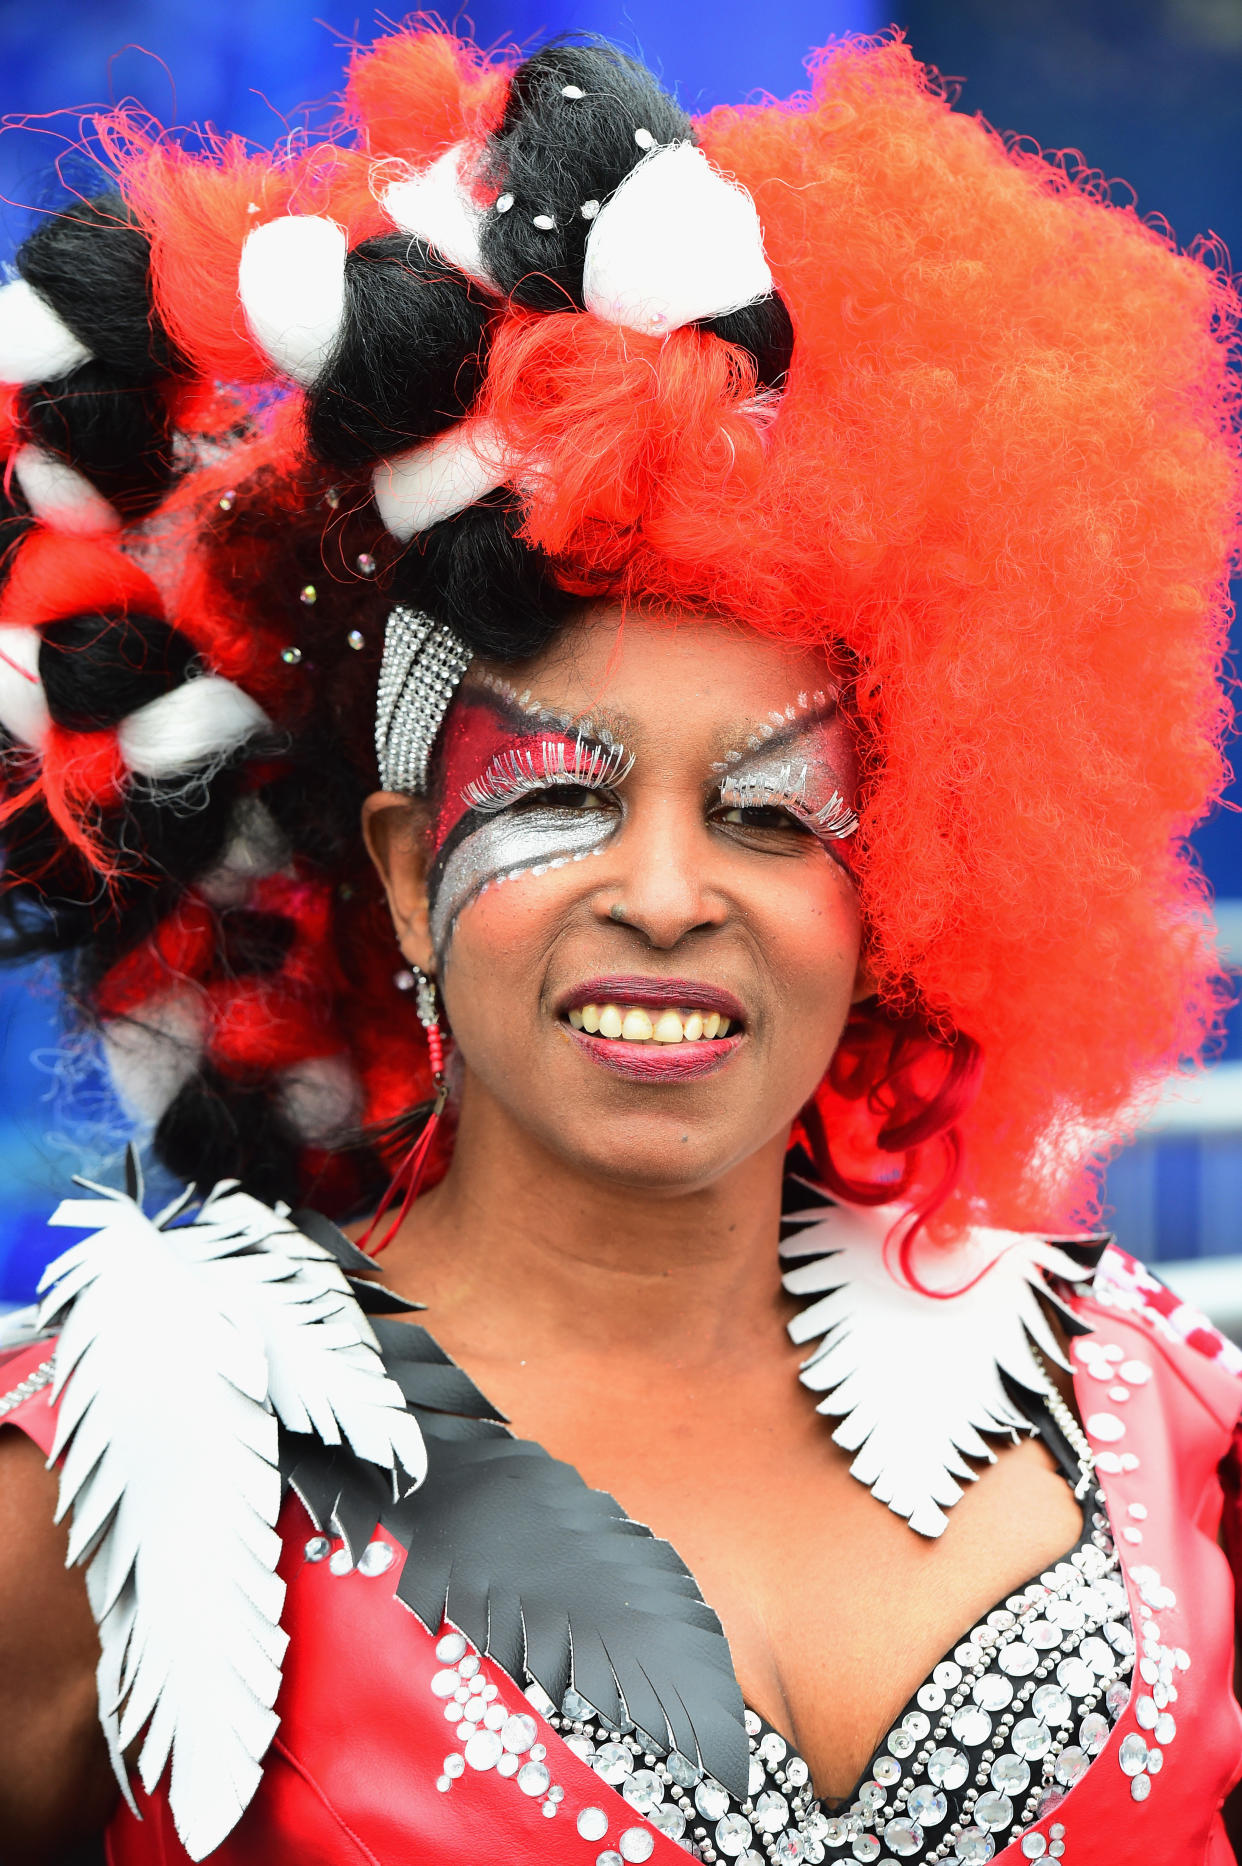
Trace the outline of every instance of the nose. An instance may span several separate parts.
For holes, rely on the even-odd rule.
[[[643,807],[635,810],[614,843],[608,878],[596,895],[596,911],[602,919],[633,928],[653,950],[671,950],[691,934],[722,925],[728,914],[727,896],[714,883],[710,833],[696,808],[692,815],[683,799],[668,796],[644,801]]]

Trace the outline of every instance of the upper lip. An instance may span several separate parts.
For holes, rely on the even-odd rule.
[[[717,986],[687,979],[631,975],[591,978],[562,993],[557,1002],[558,1016],[587,1004],[621,1004],[662,1009],[667,1008],[715,1012],[744,1024],[746,1015],[743,1005],[733,995]]]

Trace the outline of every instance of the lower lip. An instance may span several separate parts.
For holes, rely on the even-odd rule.
[[[744,1034],[721,1039],[662,1044],[600,1038],[578,1032],[570,1025],[561,1025],[568,1036],[594,1063],[618,1075],[654,1082],[682,1081],[714,1073],[728,1062],[744,1041]]]

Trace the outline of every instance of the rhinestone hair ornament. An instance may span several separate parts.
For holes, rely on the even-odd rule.
[[[400,605],[389,614],[377,694],[376,747],[381,787],[387,791],[425,795],[430,752],[447,710],[473,656],[451,628],[422,613]]]

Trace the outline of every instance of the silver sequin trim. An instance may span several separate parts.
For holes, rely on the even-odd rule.
[[[48,1359],[42,1363],[19,1383],[0,1397],[0,1419],[15,1410],[41,1390],[51,1384],[54,1377],[54,1360]]]

